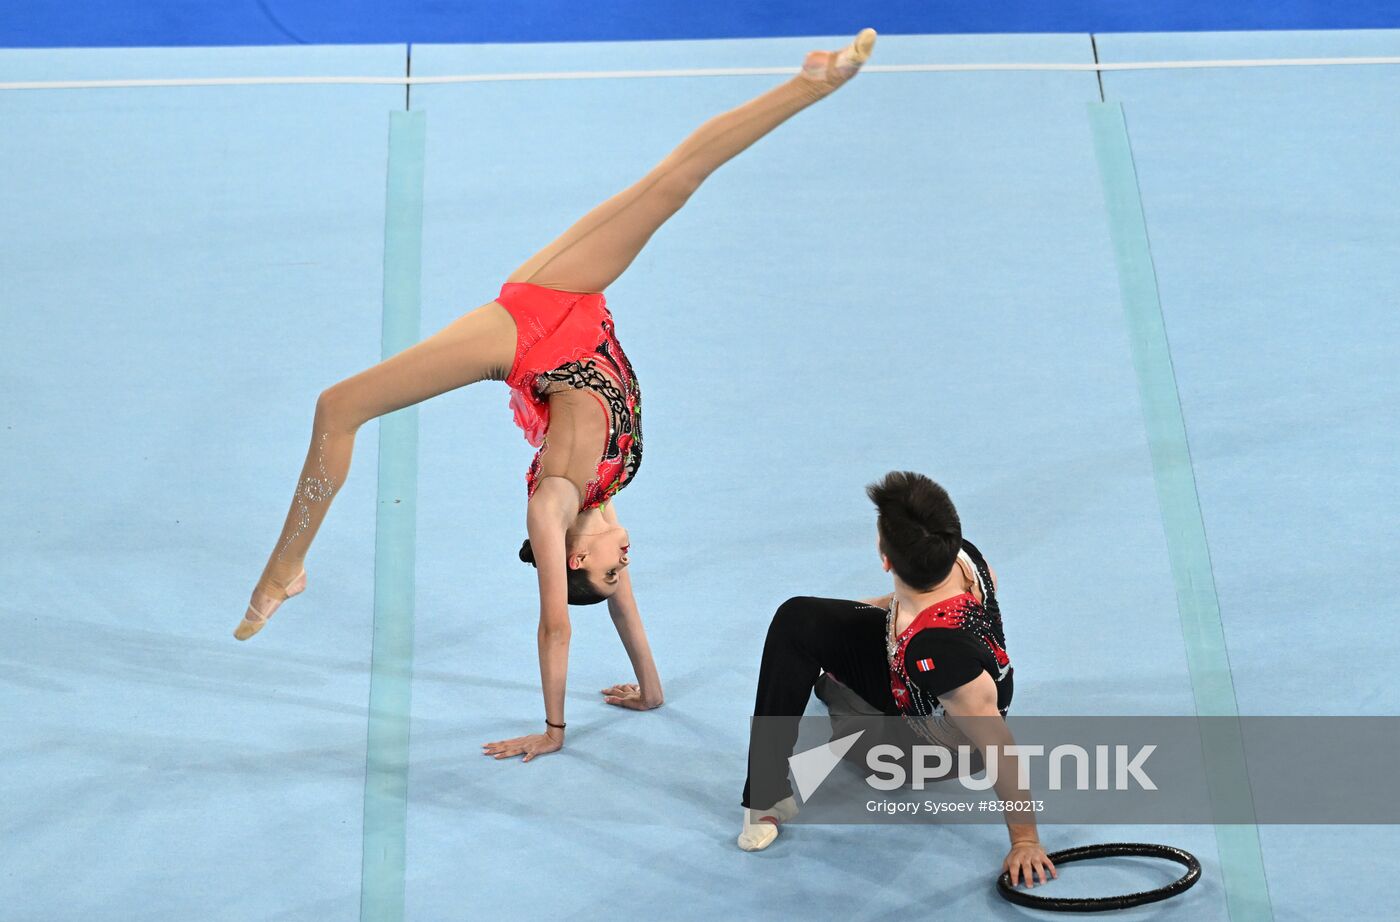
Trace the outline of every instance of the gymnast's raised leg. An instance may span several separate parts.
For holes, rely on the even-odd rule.
[[[794,115],[833,92],[853,76],[870,55],[877,33],[865,28],[848,47],[837,52],[809,52],[798,76],[738,107],[705,122],[638,182],[599,205],[514,272],[509,280],[569,291],[601,292],[624,272],[654,233],[669,218],[677,212],[710,174]]]

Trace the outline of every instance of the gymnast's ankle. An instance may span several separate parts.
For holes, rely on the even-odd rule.
[[[757,810],[745,808],[742,831],[737,840],[739,847],[746,851],[757,851],[765,849],[775,841],[778,835],[780,824],[789,821],[797,815],[798,807],[794,798],[790,794],[766,810]]]
[[[255,586],[254,593],[272,600],[281,601],[299,593],[305,585],[301,578],[305,573],[304,563],[300,561],[287,562],[279,560],[268,564]]]

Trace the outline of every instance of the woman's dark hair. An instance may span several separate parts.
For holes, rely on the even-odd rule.
[[[947,492],[930,478],[914,472],[895,471],[867,487],[867,494],[878,509],[879,546],[897,576],[914,590],[930,589],[949,575],[960,551],[962,535],[958,514]]]
[[[581,569],[568,569],[567,574],[567,587],[568,603],[572,605],[592,605],[606,600],[608,596],[598,592],[592,583],[587,572]],[[519,552],[520,560],[533,566],[537,566],[530,540],[526,538]]]

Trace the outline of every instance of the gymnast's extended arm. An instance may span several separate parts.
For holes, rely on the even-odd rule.
[[[545,708],[545,732],[486,744],[483,752],[500,759],[522,754],[527,762],[536,756],[561,749],[564,741],[566,683],[571,632],[567,598],[565,534],[579,503],[578,489],[562,477],[545,477],[540,482],[527,507],[527,530],[536,560],[539,587],[540,617],[537,635],[540,669]]]
[[[608,608],[615,627],[632,664],[637,684],[620,684],[601,690],[607,703],[638,710],[653,709],[661,706],[664,701],[662,687],[632,588],[629,569],[624,567],[618,575],[619,585],[615,593],[608,600]],[[618,523],[613,501],[603,508],[603,517],[611,526]]]
[[[984,670],[975,679],[939,696],[939,701],[955,724],[976,746],[991,771],[988,748],[994,745],[997,759],[995,791],[999,799],[1008,803],[1029,801],[1031,793],[1020,786],[1018,760],[1006,750],[1016,742],[998,708],[998,693],[995,680]],[[1005,817],[1012,846],[1003,864],[1003,871],[1009,871],[1012,886],[1016,886],[1023,876],[1027,886],[1033,886],[1036,879],[1043,883],[1056,872],[1039,840],[1033,812],[1029,810],[1007,810]]]

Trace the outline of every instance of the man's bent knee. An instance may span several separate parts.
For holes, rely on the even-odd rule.
[[[810,605],[811,597],[793,597],[781,604],[775,612],[770,627],[770,634],[791,635],[800,631],[810,615]]]

